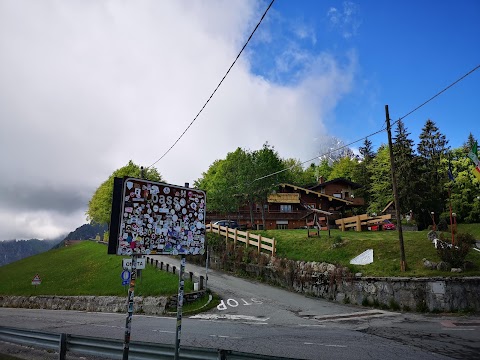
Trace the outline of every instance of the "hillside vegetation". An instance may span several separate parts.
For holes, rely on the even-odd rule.
[[[361,272],[366,276],[450,276],[454,273],[424,269],[423,264],[423,258],[436,262],[440,261],[435,248],[431,242],[427,240],[427,230],[421,231],[404,232],[404,243],[408,272],[400,273],[400,251],[397,231],[365,231],[361,232],[351,231],[342,232],[336,229],[331,231],[331,237],[328,237],[328,232],[322,231],[320,237],[307,237],[307,230],[278,230],[256,231],[264,236],[277,239],[277,257],[295,260],[325,262],[347,266],[353,272]],[[368,249],[374,249],[374,263],[362,266],[348,264],[350,260]],[[462,272],[460,276],[469,276],[480,275],[480,252],[471,250],[466,259],[475,264],[476,269]],[[458,232],[469,232],[480,240],[480,224],[458,224]],[[450,239],[450,233],[443,233],[446,240]]]
[[[126,296],[128,289],[122,285],[121,275],[122,271],[122,258],[118,256],[108,255],[106,246],[92,241],[84,241],[75,245],[52,250],[0,267],[0,295],[23,295],[27,296],[36,295],[89,295],[104,296],[109,295]],[[171,295],[178,293],[178,276],[158,270],[147,264],[146,269],[142,271],[142,277],[136,281],[135,296],[145,296]],[[35,288],[30,282],[37,273],[43,282]],[[193,291],[193,283],[185,280],[185,291]]]

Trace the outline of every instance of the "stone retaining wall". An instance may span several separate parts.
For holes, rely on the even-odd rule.
[[[480,277],[442,277],[420,278],[398,277],[363,277],[359,274],[355,275],[350,273],[347,268],[338,267],[327,263],[305,262],[271,258],[266,267],[253,264],[236,264],[235,269],[247,274],[251,277],[307,295],[323,298],[342,303],[347,303],[376,306],[387,309],[413,311],[449,312],[456,311],[471,311],[480,312]],[[210,263],[211,268],[231,270],[225,268],[221,257],[213,256]]]
[[[66,310],[90,311],[95,312],[110,312],[127,313],[127,308],[126,297],[106,296],[0,296],[0,307],[40,309]],[[159,315],[164,314],[167,301],[167,297],[134,297],[135,314],[141,313],[151,315]]]

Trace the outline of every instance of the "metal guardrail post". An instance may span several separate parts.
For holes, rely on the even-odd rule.
[[[60,333],[59,348],[59,360],[64,360],[66,359],[67,343],[67,334],[63,333],[61,335]]]

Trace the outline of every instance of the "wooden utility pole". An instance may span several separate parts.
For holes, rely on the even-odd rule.
[[[401,225],[401,220],[400,207],[397,188],[396,174],[393,150],[390,121],[388,105],[385,105],[386,120],[387,128],[389,149],[391,168],[392,185],[393,189],[395,208],[396,212],[397,224],[397,228],[399,236],[400,249],[401,255],[401,262],[400,267],[402,272],[406,271],[406,263],[404,246],[402,226]]]

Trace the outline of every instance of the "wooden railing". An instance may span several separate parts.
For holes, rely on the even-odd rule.
[[[225,237],[226,242],[228,242],[228,239],[233,239],[234,244],[236,247],[237,242],[245,243],[245,247],[253,246],[257,247],[259,254],[262,249],[271,252],[272,256],[275,256],[276,250],[276,242],[274,238],[271,239],[260,235],[252,234],[248,231],[241,231],[239,230],[217,225],[211,223],[206,225],[206,232],[213,232]]]
[[[385,220],[391,219],[391,214],[381,216],[377,216],[369,217],[368,214],[361,214],[363,215],[352,216],[354,217],[343,218],[335,220],[335,223],[339,226],[342,231],[344,231],[349,228],[355,227],[355,231],[361,231],[363,226],[374,225],[382,223]]]

